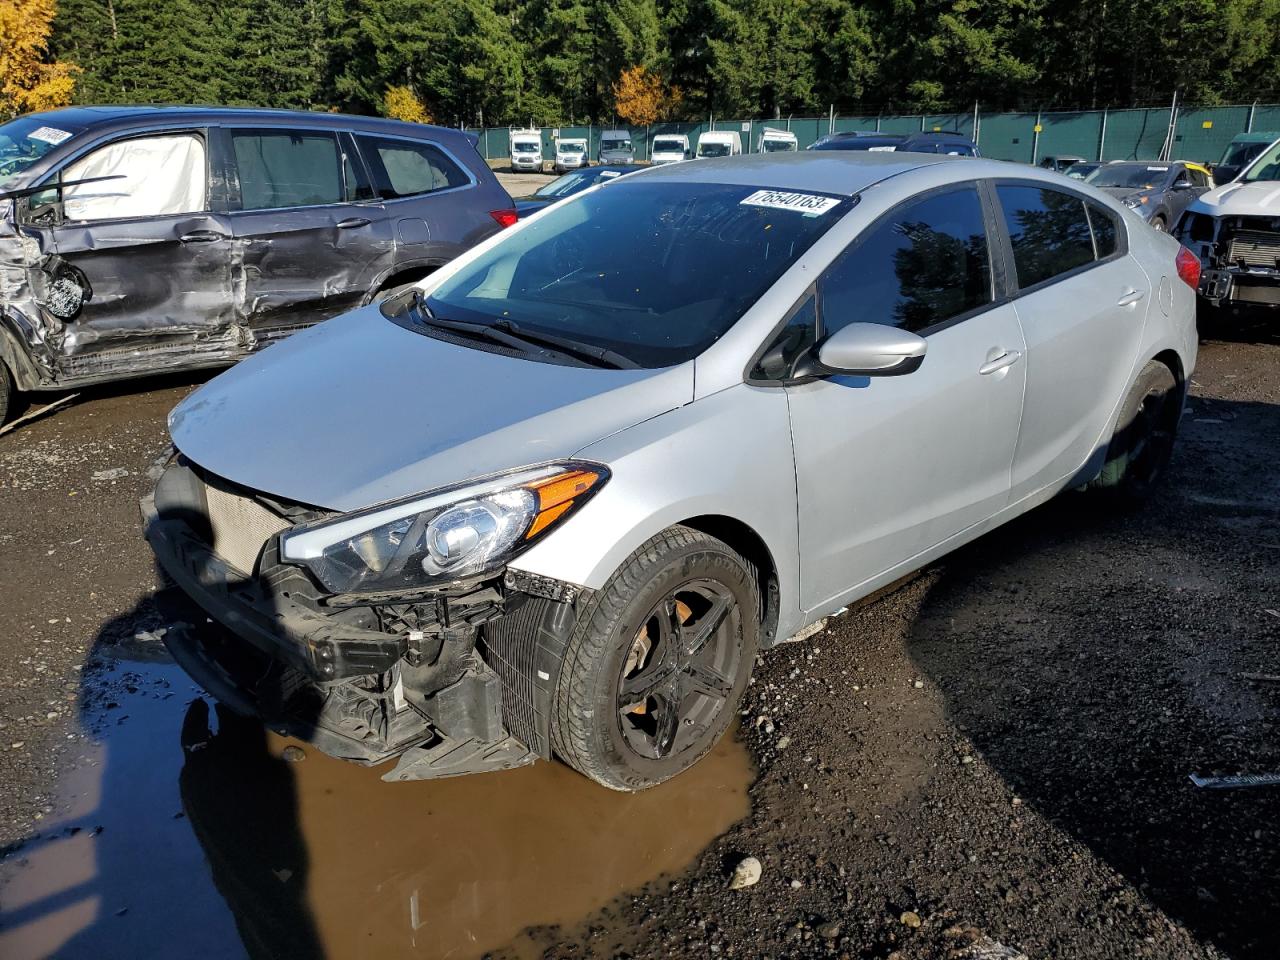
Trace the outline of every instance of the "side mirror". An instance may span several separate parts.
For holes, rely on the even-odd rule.
[[[817,348],[817,363],[823,372],[831,374],[873,376],[890,376],[911,373],[920,367],[926,354],[928,341],[910,332],[885,324],[858,322],[843,327],[824,340]]]
[[[1190,179],[1185,177],[1179,177],[1172,185],[1172,189],[1177,190],[1183,190],[1192,189],[1193,185]]]

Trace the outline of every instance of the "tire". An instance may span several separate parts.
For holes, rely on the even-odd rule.
[[[1170,369],[1159,361],[1149,361],[1140,373],[1122,404],[1115,431],[1108,447],[1106,461],[1100,475],[1092,484],[1119,506],[1127,508],[1138,507],[1147,501],[1163,477],[1171,457],[1182,405],[1183,393]]]
[[[1150,224],[1157,232],[1166,233],[1168,232],[1167,224],[1162,216],[1157,216],[1152,218]]]
[[[17,400],[16,389],[13,378],[5,363],[0,360],[0,425],[5,424],[11,416],[17,412]]]
[[[634,791],[658,785],[689,768],[714,747],[733,719],[751,673],[759,642],[762,608],[756,568],[722,542],[688,527],[673,526],[649,540],[633,553],[581,613],[558,680],[550,725],[553,750],[565,763],[603,786],[620,791]]]

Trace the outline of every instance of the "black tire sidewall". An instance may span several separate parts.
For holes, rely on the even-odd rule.
[[[1163,386],[1167,392],[1174,395],[1174,403],[1180,398],[1180,389],[1176,379],[1168,367],[1157,361],[1152,361],[1141,371],[1126,397],[1117,420],[1111,448],[1108,449],[1107,462],[1109,466],[1115,458],[1126,453],[1125,449],[1119,449],[1122,434],[1139,415],[1144,400],[1155,388]],[[1167,455],[1154,479],[1138,477],[1128,469],[1118,481],[1106,489],[1123,505],[1132,506],[1142,504],[1160,483],[1168,467]],[[1178,416],[1176,412],[1168,429],[1176,433]]]
[[[5,363],[0,360],[0,425],[5,424],[16,409],[16,392],[13,378]]]
[[[587,666],[592,675],[582,678],[590,684],[593,715],[587,743],[596,770],[588,774],[616,789],[635,790],[656,785],[688,769],[715,746],[736,716],[736,709],[747,686],[759,643],[759,593],[753,569],[736,554],[720,542],[709,539],[677,547],[647,562],[646,583],[624,602],[620,617],[593,618],[587,629],[609,632],[603,657]],[[732,690],[700,744],[662,760],[640,757],[624,741],[617,706],[617,686],[631,643],[655,605],[683,583],[705,578],[722,584],[734,595],[736,606],[729,616],[738,628],[733,632],[740,645],[738,667]]]

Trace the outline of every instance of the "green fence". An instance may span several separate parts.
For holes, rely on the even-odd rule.
[[[932,115],[873,115],[765,120],[711,120],[695,123],[663,123],[645,127],[543,126],[544,157],[552,154],[555,136],[588,139],[590,157],[598,156],[600,136],[603,129],[629,129],[637,160],[648,160],[651,141],[661,134],[685,134],[694,147],[699,136],[709,130],[740,132],[744,152],[757,152],[761,131],[766,127],[793,131],[802,150],[828,132],[861,130],[899,133],[951,129],[975,138],[984,156],[1030,163],[1055,155],[1076,155],[1091,159],[1162,159],[1182,159],[1217,162],[1233,137],[1245,131],[1280,131],[1280,103],[1210,107],[1165,107],[1066,112],[984,113],[976,112]],[[509,155],[509,127],[481,130],[479,148],[487,159],[500,159]]]

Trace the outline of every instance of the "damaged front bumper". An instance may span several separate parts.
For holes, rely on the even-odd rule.
[[[278,562],[278,532],[265,539],[253,574],[237,568],[211,546],[226,532],[214,533],[207,501],[208,479],[181,459],[166,470],[153,495],[141,502],[146,535],[164,572],[217,624],[175,625],[164,637],[175,660],[216,699],[332,756],[370,765],[400,757],[386,780],[426,779],[510,768],[550,756],[549,715],[560,664],[583,594],[572,586],[511,572],[486,582],[455,585],[409,597],[336,597],[325,594],[303,569]],[[281,510],[280,524],[289,525],[307,510],[256,497],[255,508]]]

